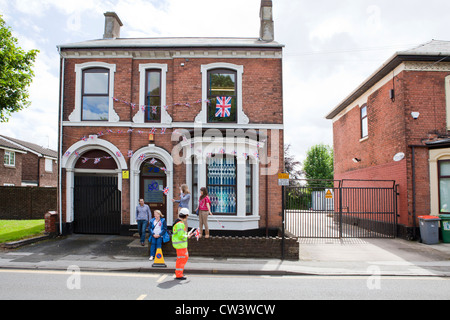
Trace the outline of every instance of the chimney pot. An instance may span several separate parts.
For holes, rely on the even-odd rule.
[[[274,26],[272,8],[272,0],[261,0],[260,15],[261,24],[260,31],[260,40],[263,41],[269,42],[274,41]]]
[[[105,39],[109,39],[120,38],[120,29],[123,24],[118,16],[115,12],[106,12],[105,14],[104,12],[105,20],[105,29],[103,37]]]

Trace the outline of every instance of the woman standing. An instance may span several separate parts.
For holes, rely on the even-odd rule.
[[[178,200],[172,199],[173,202],[175,202],[179,203],[178,212],[179,213],[182,208],[185,208],[189,209],[189,204],[191,197],[189,189],[187,185],[186,184],[182,184],[180,188],[180,200]]]
[[[154,210],[154,215],[155,217],[150,220],[149,231],[150,235],[149,238],[149,242],[151,246],[150,251],[150,256],[149,260],[152,261],[154,258],[157,249],[161,248],[163,240],[163,238],[167,231],[167,226],[166,221],[163,217],[165,216],[158,210]]]
[[[203,225],[205,225],[205,238],[209,238],[208,216],[208,215],[212,215],[210,208],[211,208],[211,202],[206,188],[202,187],[200,190],[201,195],[200,195],[198,207],[197,207],[196,211],[199,210],[199,226],[200,238],[202,237],[203,233]]]

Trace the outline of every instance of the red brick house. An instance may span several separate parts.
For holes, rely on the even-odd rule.
[[[263,0],[261,4],[261,33],[259,38],[144,38],[134,39],[120,38],[121,21],[115,13],[105,13],[105,33],[103,39],[58,46],[61,58],[60,154],[60,219],[62,232],[127,234],[136,223],[135,210],[139,198],[143,198],[152,211],[158,209],[165,213],[169,227],[177,217],[177,206],[171,199],[179,199],[179,187],[186,182],[192,192],[191,208],[196,209],[200,187],[208,187],[215,219],[210,218],[210,229],[248,234],[264,233],[281,227],[281,189],[277,184],[277,173],[283,169],[282,46],[273,40],[272,1]],[[198,218],[194,215],[189,218],[189,226],[198,226]]]
[[[57,152],[26,141],[0,135],[0,158],[3,159],[3,164],[0,168],[0,186],[26,186],[49,187],[57,187]]]
[[[417,216],[450,212],[450,42],[433,40],[416,48],[395,54],[326,116],[333,121],[335,166],[335,179],[362,179],[395,180],[399,187],[398,210],[398,235],[409,239],[415,237],[418,225]]]

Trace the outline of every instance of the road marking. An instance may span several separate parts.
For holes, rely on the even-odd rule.
[[[93,272],[81,271],[80,274],[86,276],[100,276],[121,277],[125,277],[146,278],[157,278],[161,275],[157,274],[144,273],[116,272]],[[67,271],[63,270],[32,270],[10,269],[0,269],[0,273],[17,273],[40,274],[64,275],[67,275]]]
[[[140,296],[136,299],[139,300],[143,300],[148,296],[144,294]]]
[[[168,275],[166,274],[162,275],[157,281],[157,283],[161,283],[162,282],[166,279]]]

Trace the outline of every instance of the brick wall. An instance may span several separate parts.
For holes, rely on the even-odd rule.
[[[57,188],[23,187],[6,187],[0,186],[0,219],[13,220],[44,219],[44,215],[49,211],[57,209]]]
[[[15,153],[15,167],[4,166],[4,154],[5,150],[0,148],[0,186],[4,186],[4,184],[13,184],[16,186],[21,186],[22,176],[22,168],[23,154],[19,153]]]
[[[166,105],[172,105],[176,103],[193,102],[202,98],[202,82],[201,65],[220,62],[244,66],[242,85],[243,111],[249,118],[251,123],[283,124],[282,87],[282,59],[239,59],[193,58],[188,60],[176,58],[172,59],[135,59],[128,58],[106,59],[65,59],[64,105],[63,120],[67,121],[75,106],[75,65],[92,61],[103,62],[116,65],[116,72],[114,76],[114,95],[120,99],[138,104],[140,80],[139,65],[148,63],[167,64],[168,68],[166,86]],[[281,227],[281,193],[276,174],[266,177],[260,175],[260,228],[265,228],[267,220],[269,227],[276,228]],[[134,151],[149,145],[148,134],[138,134],[135,126],[133,134],[110,134],[100,137],[118,147],[122,154],[126,155],[128,150]],[[63,127],[62,150],[66,150],[83,137],[110,129],[114,131],[129,129],[122,127]],[[195,118],[201,110],[201,104],[192,104],[190,108],[183,107],[170,107],[168,111],[174,122],[188,122],[193,124]],[[122,189],[122,224],[129,224],[130,216],[129,200],[130,180],[123,180]],[[114,102],[114,109],[119,116],[121,122],[131,122],[139,108],[133,109],[129,106],[119,102]],[[171,142],[171,134],[176,128],[167,129],[166,135],[156,134],[154,144],[170,153],[177,142]],[[277,173],[283,170],[283,131],[279,131],[279,136],[273,143],[279,145],[274,155],[277,159]],[[175,187],[185,183],[186,169],[184,165],[174,166],[173,183]],[[63,169],[62,178],[62,199],[63,221],[65,221],[65,191],[65,173]],[[175,220],[177,211],[175,206],[173,214]],[[142,130],[149,131],[148,125]],[[126,160],[129,166],[129,160],[126,156]],[[178,191],[174,189],[175,197]],[[269,139],[269,144],[273,142]]]
[[[218,258],[248,258],[271,259],[281,259],[281,247],[282,239],[279,237],[268,238],[258,237],[210,237],[209,239],[201,238],[198,242],[195,238],[189,239],[188,246],[189,256],[200,256]],[[285,260],[299,260],[299,244],[297,238],[285,238]],[[176,256],[176,251],[173,247],[171,242],[163,245],[162,250],[164,256]]]
[[[422,145],[428,138],[430,134],[448,134],[446,126],[445,79],[449,72],[404,71],[395,77],[394,84],[389,82],[371,94],[368,98],[367,102],[369,137],[365,139],[361,139],[360,105],[356,105],[333,124],[335,159],[335,179],[380,179],[395,180],[399,186],[399,223],[409,227],[414,225],[413,217],[412,168],[412,151],[409,145]],[[424,148],[416,148],[415,159],[416,189],[416,216],[430,213],[430,199],[428,149]],[[398,163],[393,162],[394,155],[400,152],[406,153],[405,159]],[[395,101],[390,101],[389,90],[395,86]],[[415,121],[410,112],[420,112],[420,117]],[[363,160],[357,164],[351,160],[355,157]]]

